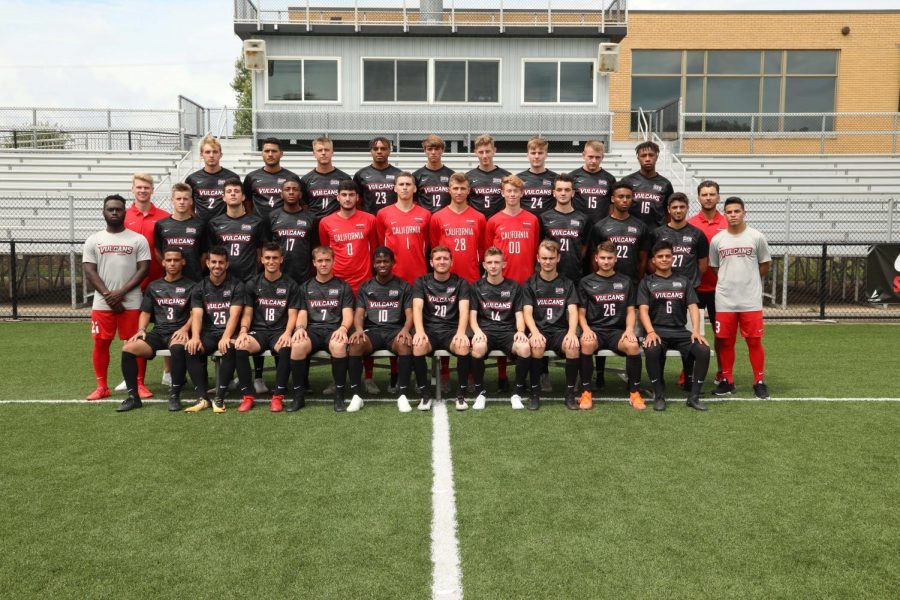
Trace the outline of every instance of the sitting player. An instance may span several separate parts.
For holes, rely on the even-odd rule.
[[[637,297],[641,323],[646,333],[644,343],[646,368],[654,390],[654,410],[661,411],[666,409],[665,388],[662,369],[662,358],[669,347],[678,350],[684,358],[689,353],[694,360],[690,391],[686,406],[702,411],[707,408],[700,400],[700,394],[710,361],[710,348],[700,329],[700,320],[697,297],[691,281],[686,278],[672,273],[673,253],[672,244],[664,239],[654,243],[652,250],[655,272],[645,277],[639,285]],[[689,312],[693,331],[686,331],[686,319]]]

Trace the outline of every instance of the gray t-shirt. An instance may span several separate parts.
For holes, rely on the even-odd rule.
[[[735,235],[725,230],[718,233],[711,239],[709,251],[709,265],[718,269],[718,279],[715,292],[716,310],[724,312],[746,312],[762,310],[762,285],[759,273],[759,264],[772,261],[767,241],[761,232],[747,226],[742,233]]]
[[[83,263],[92,263],[96,265],[99,276],[109,290],[121,288],[137,272],[137,262],[152,260],[148,243],[141,234],[126,229],[119,233],[110,233],[104,230],[91,235],[85,242],[83,250]],[[140,309],[142,295],[140,287],[136,286],[125,297],[123,304],[126,309]],[[101,294],[95,292],[93,302],[93,310],[112,310]]]

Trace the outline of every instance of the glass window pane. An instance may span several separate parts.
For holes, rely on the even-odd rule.
[[[499,102],[499,63],[496,61],[469,61],[468,66],[468,102]]]
[[[636,51],[632,51],[632,74],[681,74],[681,51]]]
[[[785,112],[813,113],[820,112],[834,112],[835,94],[835,77],[787,77],[785,83]],[[822,118],[817,116],[809,117],[793,117],[785,118],[784,131],[819,131],[822,127]],[[826,129],[831,130],[833,118],[829,117],[826,121]]]
[[[394,93],[394,61],[390,60],[366,60],[363,65],[364,77],[364,101],[371,102],[392,102],[395,100]]]
[[[587,62],[561,62],[560,67],[560,102],[594,102],[593,92],[594,88],[594,74],[593,63]]]
[[[434,97],[436,102],[460,102],[465,100],[465,88],[466,66],[465,61],[435,61],[435,68]]]
[[[557,72],[558,64],[554,62],[526,62],[524,69],[525,73],[524,80],[524,102],[557,102]]]
[[[397,101],[408,101],[423,102],[427,101],[427,61],[397,61]]]
[[[760,51],[708,51],[708,57],[707,72],[710,74],[726,74],[730,75],[739,74],[755,74],[760,73]]]
[[[718,77],[709,77],[707,81],[707,113],[756,113],[758,109],[760,78]],[[733,116],[717,117],[706,116],[706,131],[748,131],[750,124],[750,118]]]
[[[645,111],[659,108],[678,98],[680,94],[681,77],[632,77],[631,109],[643,108]]]
[[[764,70],[765,74],[776,75],[780,75],[781,71],[782,51],[766,51],[764,55]]]
[[[781,81],[781,77],[765,77],[763,80],[762,103],[762,113],[780,113],[780,103]],[[765,131],[779,131],[781,118],[777,116],[772,117],[762,117],[757,129]]]
[[[836,74],[837,53],[833,51],[787,51],[787,74]]]
[[[689,74],[702,74],[704,71],[704,59],[705,51],[687,51],[686,56],[686,72]]]
[[[686,81],[686,85],[685,112],[702,112],[703,77],[689,77]]]
[[[278,101],[289,100],[298,101],[302,100],[302,81],[301,77],[302,71],[302,61],[296,60],[269,60],[268,65],[268,90],[269,100]]]
[[[338,101],[337,61],[329,60],[306,60],[304,64],[304,99],[316,101]]]

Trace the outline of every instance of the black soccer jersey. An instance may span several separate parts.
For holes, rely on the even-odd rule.
[[[425,166],[413,172],[417,189],[415,199],[418,204],[428,210],[433,214],[437,212],[442,208],[450,204],[451,200],[449,190],[449,178],[455,171],[445,165],[436,171]]]
[[[459,302],[470,298],[469,284],[459,276],[451,273],[449,279],[445,281],[438,281],[431,272],[416,279],[413,288],[413,298],[424,300],[423,315],[423,321],[426,329],[449,329],[456,330],[459,324]]]
[[[407,282],[396,276],[394,276],[385,283],[380,282],[374,277],[363,283],[358,290],[356,300],[356,308],[364,308],[364,326],[365,330],[382,328],[391,329],[400,328],[406,323],[406,317],[405,310],[412,307],[412,288]]]
[[[282,168],[274,173],[267,172],[263,167],[247,174],[243,182],[243,190],[245,198],[252,200],[254,213],[265,219],[272,210],[283,207],[283,200],[281,194],[284,182],[290,177],[297,177],[293,172]]]
[[[516,313],[522,310],[523,304],[523,296],[521,287],[513,280],[505,278],[498,284],[491,284],[486,277],[476,280],[471,284],[470,299],[470,310],[478,311],[478,326],[487,333],[512,333],[516,331]]]
[[[245,214],[235,219],[225,214],[210,219],[207,227],[210,246],[221,245],[228,251],[229,265],[229,272],[245,282],[256,275],[258,270],[257,249],[263,245],[268,239],[268,227],[258,215],[252,214]]]
[[[644,278],[638,287],[637,300],[638,306],[645,305],[649,306],[649,316],[655,330],[662,336],[667,333],[679,333],[685,330],[687,319],[687,309],[690,304],[697,304],[698,300],[693,287],[688,279],[674,274],[668,277],[662,277],[654,273]]]
[[[300,309],[302,305],[302,296],[299,285],[284,274],[274,281],[269,281],[263,272],[247,283],[245,290],[246,306],[253,306],[253,313],[251,329],[257,331],[283,332],[288,325],[288,309]]]
[[[480,212],[488,219],[504,208],[505,202],[502,196],[502,179],[511,173],[506,170],[498,167],[489,172],[484,171],[479,168],[474,168],[466,173],[470,186],[468,201],[471,206]]]
[[[202,330],[219,336],[223,334],[230,315],[231,306],[244,306],[246,303],[244,283],[238,279],[228,275],[219,286],[215,285],[208,276],[194,286],[191,298],[191,308],[203,308],[203,317]]]
[[[524,183],[525,187],[521,200],[521,207],[526,210],[539,217],[544,212],[551,209],[555,206],[555,200],[552,193],[555,180],[558,174],[550,170],[547,170],[539,174],[535,174],[529,170],[525,170],[517,175]]]
[[[229,169],[222,168],[217,172],[211,174],[202,169],[190,174],[184,181],[191,186],[195,215],[203,221],[208,222],[211,218],[225,213],[226,209],[223,201],[225,181],[239,176]]]
[[[359,170],[352,178],[362,193],[362,210],[374,215],[382,208],[396,203],[397,199],[396,192],[394,191],[396,175],[402,172],[400,168],[390,165],[381,171],[370,165]]]
[[[339,207],[337,200],[339,181],[352,179],[349,175],[337,168],[325,174],[320,173],[314,169],[310,171],[301,178],[301,183],[304,199],[310,210],[316,217],[320,219],[337,211]]]
[[[611,277],[606,277],[593,273],[581,279],[578,286],[578,294],[581,307],[585,309],[585,318],[589,326],[596,329],[624,330],[626,322],[628,306],[636,306],[636,289],[630,278],[620,273],[614,273]]]
[[[578,281],[581,277],[583,272],[583,249],[587,246],[589,229],[590,225],[586,216],[579,211],[564,213],[558,211],[554,208],[543,213],[539,218],[541,222],[541,238],[555,241],[560,244],[560,261],[558,267],[559,272],[574,282]]]
[[[312,250],[318,243],[318,222],[315,216],[308,210],[301,210],[292,214],[281,208],[272,211],[269,215],[269,230],[272,240],[280,243],[284,253],[284,261],[282,265],[282,270],[299,284],[304,282],[312,276],[311,255]]]
[[[193,280],[182,277],[175,281],[170,282],[162,278],[155,280],[148,285],[142,298],[141,311],[151,313],[155,324],[154,331],[163,334],[171,334],[186,324],[190,318],[192,288],[196,285]]]
[[[167,247],[177,247],[182,250],[185,261],[183,272],[184,276],[194,281],[199,281],[202,277],[201,255],[205,250],[207,241],[203,222],[197,216],[181,221],[177,220],[172,217],[168,217],[154,223],[154,247],[161,255]]]
[[[561,275],[550,281],[543,279],[539,273],[535,273],[525,283],[523,291],[524,304],[533,306],[532,314],[539,331],[550,330],[556,331],[568,329],[568,305],[578,305],[576,288],[572,281]]]
[[[608,216],[610,204],[610,188],[616,181],[615,177],[602,168],[597,172],[588,172],[583,168],[579,168],[568,173],[574,179],[574,189],[573,206],[579,211],[585,214],[592,224]]]
[[[672,184],[668,179],[657,173],[653,178],[646,178],[638,171],[625,177],[622,181],[628,181],[633,187],[633,200],[630,210],[631,214],[643,221],[650,231],[666,222],[668,197],[674,192]]]
[[[354,300],[352,291],[348,283],[337,277],[333,277],[326,282],[319,282],[315,277],[302,284],[302,309],[308,312],[307,327],[313,329],[320,329],[332,331],[340,326],[342,321],[342,309],[354,307]]]
[[[707,258],[709,253],[709,243],[704,233],[698,228],[689,224],[680,229],[675,229],[666,224],[653,231],[651,235],[651,246],[660,240],[668,240],[673,246],[673,259],[672,270],[674,274],[682,276],[691,281],[694,289],[700,284],[701,276],[699,269],[698,259]]]
[[[649,251],[649,242],[650,238],[646,224],[631,215],[626,220],[618,220],[611,216],[603,219],[593,226],[590,236],[590,251],[592,255],[599,244],[605,241],[611,241],[616,245],[617,253],[616,272],[622,273],[637,281],[641,275],[638,271],[640,251]]]

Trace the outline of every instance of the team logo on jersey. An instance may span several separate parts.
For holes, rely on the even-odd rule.
[[[357,223],[356,226],[357,229],[363,229],[365,228],[365,224],[361,223]]]
[[[308,222],[305,220],[301,219],[297,219],[297,226],[304,226],[304,227],[308,225]]]
[[[339,294],[340,290],[338,289],[330,289],[328,290],[329,296],[336,296]]]
[[[339,180],[333,179],[328,183],[331,185],[339,185]]]
[[[627,232],[630,233],[637,233],[638,229],[636,227],[628,226],[627,228]]]
[[[391,290],[389,290],[389,297],[395,297],[399,296],[400,292],[399,290],[393,289]]]
[[[683,286],[681,282],[675,281],[672,283],[673,288],[682,288]]]
[[[574,219],[570,221],[570,225],[576,227],[580,225],[580,223],[578,220],[574,220]]]
[[[614,283],[613,285],[613,289],[619,290],[620,289],[624,289],[624,284],[622,283]]]
[[[225,299],[226,298],[230,297],[232,293],[231,290],[223,290],[222,295]]]
[[[523,222],[522,224],[524,228],[529,228],[531,227],[531,223],[529,222]]]
[[[492,180],[492,184],[498,184],[502,183],[502,178],[493,178]]]
[[[500,294],[501,298],[506,298],[510,297],[511,293],[509,290],[502,290]]]
[[[414,217],[414,222],[418,223],[422,223],[424,220],[423,218],[419,217]],[[394,223],[392,220],[392,224]]]
[[[684,236],[682,240],[684,244],[685,243],[692,243],[693,241],[693,240],[692,236]]]
[[[449,182],[449,177],[445,176],[440,176],[440,182],[445,183]]]
[[[542,180],[542,185],[545,186],[549,186],[553,183],[549,180],[545,179]]]
[[[654,184],[653,186],[653,190],[656,191],[662,191],[662,186],[657,184]]]
[[[176,293],[184,293],[186,290],[186,288],[180,287],[176,287],[175,290]]]
[[[279,178],[281,177],[277,178],[277,183],[280,184],[284,183],[287,180],[284,178]]]
[[[191,227],[187,227],[185,230],[186,233],[194,234],[198,233],[197,232],[196,228]]]
[[[252,230],[252,225],[248,224],[242,224],[241,226],[241,230],[244,231],[248,231]]]
[[[556,289],[555,287],[555,293],[558,294],[563,294],[565,293],[565,289],[561,287],[557,287]]]
[[[287,293],[287,289],[285,288],[279,288],[281,287],[275,289],[277,290],[275,291],[276,295],[283,295]]]
[[[393,181],[395,180],[395,176],[393,175],[386,175],[385,178],[388,181]]]

